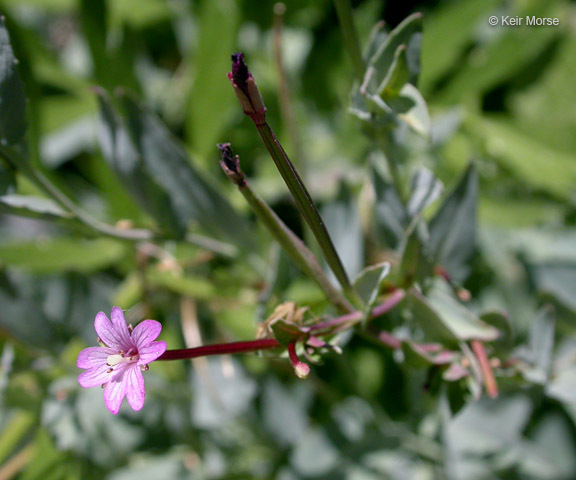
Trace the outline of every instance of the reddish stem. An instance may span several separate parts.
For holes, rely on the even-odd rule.
[[[209,345],[186,349],[167,350],[164,354],[159,357],[158,360],[169,360],[190,359],[205,356],[255,352],[261,350],[278,348],[282,345],[275,339],[262,339],[258,340]]]
[[[338,326],[344,325],[348,323],[354,324],[362,320],[364,313],[359,311],[356,311],[349,314],[329,320],[315,324],[309,327],[309,331],[323,330]],[[399,289],[392,292],[385,302],[384,302],[373,309],[370,314],[370,319],[376,318],[386,313],[396,306],[405,297],[405,292]]]
[[[479,363],[486,391],[491,398],[496,398],[498,395],[498,388],[486,351],[482,342],[478,340],[471,340],[471,347]]]

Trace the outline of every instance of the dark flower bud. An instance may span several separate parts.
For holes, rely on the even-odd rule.
[[[241,171],[239,163],[239,156],[233,154],[230,143],[223,143],[217,145],[217,146],[221,153],[221,158],[220,165],[224,172],[236,185],[241,186],[245,183],[245,174]]]
[[[228,77],[232,84],[236,95],[242,106],[244,113],[250,116],[257,125],[265,123],[265,114],[266,110],[260,93],[256,85],[255,81],[246,64],[242,53],[235,53],[231,55],[232,61],[232,72],[228,73]]]

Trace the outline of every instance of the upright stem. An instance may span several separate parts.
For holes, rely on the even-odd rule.
[[[310,227],[322,250],[326,260],[345,292],[355,304],[363,304],[354,290],[349,280],[339,256],[335,248],[324,223],[311,197],[302,180],[271,128],[266,122],[260,123],[254,122],[262,139],[297,204],[299,209],[307,223]]]
[[[239,189],[256,215],[300,269],[317,283],[330,301],[343,312],[351,312],[353,308],[344,296],[330,281],[314,255],[306,246],[274,212],[258,194],[252,190],[241,169],[239,156],[234,156],[230,144],[218,144],[222,157],[220,164],[224,172],[228,177]]]
[[[354,310],[347,300],[332,284],[325,274],[321,266],[314,255],[306,246],[284,223],[262,199],[252,190],[246,181],[242,184],[237,186],[253,210],[279,243],[301,270],[316,282],[323,291],[331,303],[335,305],[341,311],[349,312]]]
[[[345,47],[347,50],[353,65],[357,79],[360,80],[364,77],[365,68],[357,33],[354,23],[352,9],[349,0],[334,0],[334,4],[336,9],[343,35]]]

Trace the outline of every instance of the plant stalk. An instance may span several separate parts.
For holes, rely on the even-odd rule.
[[[219,144],[222,155],[221,166],[226,174],[236,185],[256,215],[290,257],[303,272],[316,282],[331,303],[337,307],[341,312],[353,312],[353,307],[339,290],[333,286],[313,253],[308,249],[304,243],[275,213],[257,193],[253,191],[240,168],[238,156],[234,156],[229,144]]]
[[[259,124],[255,122],[256,127],[263,141],[297,204],[298,208],[311,229],[323,252],[325,259],[335,275],[347,296],[358,306],[363,305],[353,288],[344,269],[343,265],[331,239],[324,223],[312,199],[301,178],[269,125],[265,122]]]

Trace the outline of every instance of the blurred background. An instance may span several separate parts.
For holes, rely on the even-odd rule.
[[[153,364],[146,375],[147,401],[141,413],[124,408],[118,418],[106,411],[100,389],[82,390],[77,383],[76,354],[95,343],[94,315],[117,304],[128,311],[127,318],[134,323],[145,317],[162,321],[168,348],[254,338],[256,322],[265,318],[276,301],[295,301],[304,305],[322,305],[322,294],[281,258],[262,228],[253,228],[261,260],[275,266],[262,276],[242,262],[174,239],[157,248],[82,233],[60,221],[45,221],[13,215],[14,210],[0,205],[0,479],[257,479],[341,478],[362,479],[512,478],[565,479],[576,478],[576,226],[576,2],[565,0],[464,0],[389,2],[368,0],[351,2],[363,46],[374,24],[382,18],[391,29],[416,10],[425,16],[419,85],[432,117],[432,137],[407,146],[409,161],[430,168],[450,189],[472,159],[480,175],[477,248],[472,271],[465,283],[477,308],[497,308],[508,312],[514,343],[530,354],[540,369],[500,381],[500,398],[470,402],[452,417],[441,395],[433,395],[429,372],[399,365],[393,353],[357,337],[349,339],[343,356],[328,356],[307,381],[297,380],[286,360],[253,356]],[[243,51],[267,104],[269,119],[322,207],[342,193],[342,182],[359,194],[373,153],[357,119],[348,113],[354,78],[332,1],[290,0],[282,10],[269,0],[0,0],[0,5],[26,90],[29,157],[59,188],[93,216],[112,224],[154,225],[152,217],[126,191],[101,152],[96,84],[109,92],[130,91],[160,117],[185,148],[194,167],[247,218],[251,214],[219,169],[216,143],[231,141],[253,186],[299,234],[303,230],[281,180],[248,118],[242,114],[226,77],[232,52]],[[490,15],[558,17],[557,27],[505,28],[488,24]],[[31,181],[0,164],[0,194],[43,195]],[[293,123],[287,122],[275,46],[280,45]],[[361,219],[362,208],[346,205],[337,214]]]

